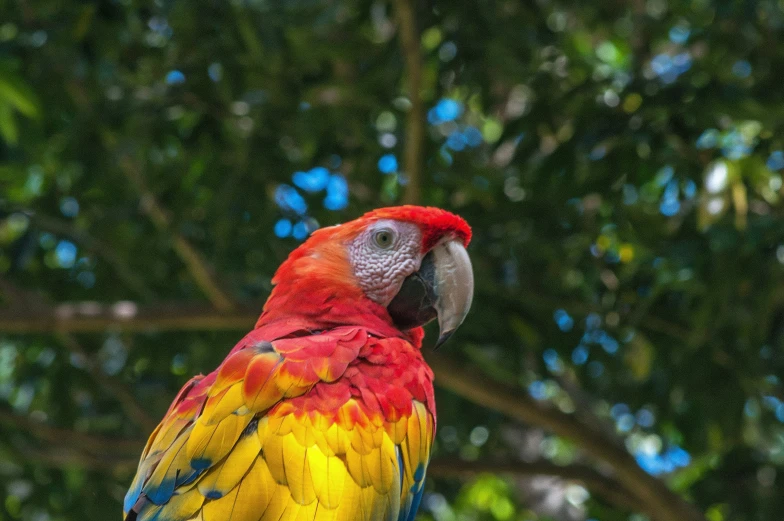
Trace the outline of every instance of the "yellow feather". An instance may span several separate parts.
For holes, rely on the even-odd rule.
[[[289,415],[289,417],[294,418],[294,423],[296,425],[292,427],[291,431],[299,443],[304,446],[307,447],[313,446],[316,442],[314,430],[315,430],[311,424],[309,417],[306,415],[296,419],[294,415]]]
[[[359,407],[353,398],[350,399],[339,409],[338,414],[339,422],[342,427],[349,431],[353,430],[355,425],[355,419],[359,414]]]
[[[313,520],[322,521],[336,521],[337,516],[338,512],[337,509],[329,509],[322,503],[320,503],[315,511]]]
[[[399,486],[399,476],[396,470],[398,463],[394,445],[391,440],[384,431],[380,431],[382,434],[382,444],[379,451],[379,460],[376,468],[370,473],[371,481],[378,492],[387,493],[395,486]],[[372,466],[376,467],[376,463],[374,461]]]
[[[408,426],[406,439],[404,445],[407,449],[407,467],[411,467],[411,472],[413,473],[417,465],[421,461],[420,457],[421,439],[421,425],[419,421],[419,415],[415,404],[411,415],[408,420]]]
[[[402,474],[401,499],[401,503],[405,505],[412,486],[414,485],[413,472],[407,455],[408,453],[405,447],[401,447],[401,452],[403,459],[403,468],[397,470]]]
[[[362,454],[367,454],[373,449],[381,446],[383,437],[386,429],[374,427],[371,423],[364,427],[357,424],[352,432],[351,441],[353,448],[358,452]]]
[[[277,385],[280,372],[283,363],[278,363],[272,370],[261,386],[255,394],[248,394],[247,388],[243,391],[245,398],[246,405],[253,411],[260,412],[269,408],[281,399],[282,394]],[[243,385],[244,388],[246,382]]]
[[[283,485],[288,485],[288,481],[286,476],[284,464],[284,458],[283,437],[276,434],[271,429],[267,429],[266,436],[260,437],[262,449],[262,453],[271,474],[276,482]]]
[[[294,414],[289,414],[287,415],[279,416],[280,420],[275,422],[275,432],[280,436],[284,436],[291,433],[293,429],[297,428],[299,424]]]
[[[395,485],[394,480],[400,480],[397,471],[397,458],[394,445],[389,437],[384,434],[382,447],[373,449],[370,453],[362,455],[350,450],[347,455],[348,469],[355,481],[363,486],[372,485],[378,493],[386,494]]]
[[[378,447],[382,446],[383,440],[386,434],[384,427],[376,427],[371,430],[372,439],[372,443],[374,447]]]
[[[290,496],[287,488],[275,482],[264,459],[259,456],[253,460],[252,465],[240,482],[231,492],[222,498],[208,502],[211,506],[208,515],[216,514],[218,507],[215,503],[222,501],[221,505],[227,505],[230,497],[237,500],[228,508],[222,511],[226,521],[229,519],[229,508],[233,508],[231,521],[255,521],[260,519],[270,519],[277,520]]]
[[[230,387],[218,398],[214,398],[208,401],[202,414],[199,420],[207,425],[212,425],[222,420],[230,414],[245,406],[242,390],[241,380]]]
[[[403,479],[404,483],[403,487],[407,490],[413,485],[415,468],[416,464],[411,462],[410,455],[410,451],[408,445],[408,439],[406,439],[401,446],[401,451],[403,463]]]
[[[366,430],[358,425],[356,425],[350,432],[351,448],[359,454],[364,455],[368,454],[373,449],[372,436],[367,433]]]
[[[163,518],[178,519],[187,519],[195,515],[199,510],[204,502],[204,498],[195,488],[175,495],[165,505],[166,510]]]
[[[204,521],[230,521],[235,504],[237,499],[238,489],[234,489],[228,494],[219,499],[208,501],[204,506],[202,510],[202,514]]]
[[[323,496],[326,494],[328,500],[328,491],[324,490],[328,485],[330,479],[329,470],[329,458],[316,446],[309,448],[306,456],[308,461],[307,466],[310,472],[309,478],[312,482],[315,494],[319,502],[324,502]]]
[[[314,502],[316,498],[307,458],[307,449],[300,444],[292,434],[284,436],[283,448],[285,456],[284,464],[286,477],[292,497],[299,505],[306,505]]]
[[[315,501],[311,503],[306,505],[299,505],[294,509],[292,511],[292,519],[295,521],[314,521],[316,518],[316,512],[319,507],[319,503]],[[321,519],[317,520],[321,521]]]
[[[147,453],[155,454],[165,451],[171,447],[176,439],[180,436],[183,430],[192,422],[192,418],[172,417],[160,425],[156,431],[151,437],[143,457],[147,457]],[[153,441],[153,435],[155,438]]]
[[[325,439],[331,450],[337,455],[342,455],[346,454],[349,443],[348,434],[345,428],[335,423],[325,432]]]
[[[183,422],[183,425],[187,425],[187,421],[172,417],[168,417],[161,421],[156,427],[152,433],[148,438],[140,459],[145,459],[150,452],[154,444],[159,443],[163,438],[166,431],[168,429],[178,420]]]
[[[431,441],[431,430],[430,425],[431,417],[424,405],[420,402],[414,402],[414,409],[415,413],[411,418],[419,422],[418,431],[420,439],[419,442],[419,453],[417,458],[419,462],[426,462],[429,458],[429,449]]]
[[[200,420],[194,424],[186,446],[186,451],[190,459],[205,459],[214,464],[227,455],[234,445],[242,432],[252,419],[251,415],[238,416],[231,414],[217,424],[207,425]]]
[[[280,485],[275,482],[263,457],[257,457],[249,471],[240,484],[240,495],[248,494],[256,497],[258,502],[258,508],[259,512],[265,511],[268,507]]]
[[[403,417],[395,422],[388,423],[385,425],[385,429],[390,438],[392,439],[395,444],[401,444],[407,433],[407,429],[408,417]]]
[[[144,519],[149,519],[160,515],[161,510],[165,510],[161,519],[189,519],[194,516],[204,502],[204,497],[196,490],[183,494],[179,494],[172,496],[168,503],[161,505],[156,505],[149,502],[142,511],[140,516]]]
[[[390,498],[393,512],[399,512],[402,502],[401,474],[402,470],[399,465],[399,461],[397,455],[397,447],[389,437],[385,436],[384,444],[382,446],[382,452],[388,456],[391,463],[391,470],[392,474],[388,483],[391,485],[386,495]]]
[[[361,515],[360,519],[364,521],[380,521],[384,520],[384,512],[386,504],[384,496],[380,494],[372,487],[366,487],[360,491],[359,503]]]
[[[302,384],[301,377],[294,374],[292,370],[295,366],[304,363],[291,360],[285,360],[276,370],[271,377],[271,380],[281,396],[296,396],[296,390],[300,388]],[[293,392],[295,394],[288,394]]]
[[[176,477],[178,469],[182,471],[190,470],[189,460],[184,449],[185,444],[188,437],[188,430],[186,430],[163,455],[157,466],[146,483],[145,488],[151,487],[156,488],[162,483],[169,473]]]
[[[372,451],[370,455],[360,454],[350,447],[346,454],[346,464],[348,471],[353,479],[359,486],[364,488],[371,485],[368,473],[367,464],[364,460],[367,458],[372,458]],[[379,458],[377,454],[375,458]]]
[[[312,431],[313,439],[315,444],[325,456],[334,456],[335,453],[328,443],[326,436],[326,431],[322,431],[314,428]]]
[[[283,423],[287,417],[287,415],[281,415],[277,414],[273,416],[267,415],[263,417],[268,419],[268,424],[267,428],[273,433],[279,433],[282,427]]]
[[[344,487],[341,499],[340,504],[336,510],[335,521],[356,521],[359,519],[365,519],[361,515],[361,502],[360,504],[361,489],[359,485],[349,476],[344,481]]]
[[[224,496],[237,485],[257,458],[261,449],[261,443],[255,432],[254,432],[246,435],[242,435],[238,441],[224,461],[210,469],[204,477],[199,480],[198,487],[202,494],[209,497],[210,493],[219,493]]]
[[[257,521],[261,519],[274,519],[262,515],[269,507],[274,495],[278,492],[279,485],[276,484],[269,473],[266,464],[262,458],[256,458],[252,466],[237,488],[237,498],[231,518],[227,518],[226,521]]]
[[[332,415],[321,414],[320,412],[312,411],[309,415],[311,422],[315,429],[323,432],[327,430],[331,427],[334,422]]]
[[[289,398],[300,396],[310,390],[315,382],[310,382],[299,380],[297,380],[298,384],[287,388],[282,396]]]
[[[282,502],[282,507],[277,517],[273,516],[268,518],[280,521],[296,521],[296,518],[300,510],[300,506],[289,494]],[[266,512],[262,519],[266,521]]]
[[[269,416],[264,416],[259,419],[257,426],[257,432],[260,442],[263,447],[263,441],[267,435],[269,427]]]
[[[269,504],[260,517],[264,521],[270,520],[277,521],[275,520],[283,521],[284,510],[286,509],[289,504],[295,504],[291,497],[288,487],[281,485],[276,485]]]
[[[344,463],[339,458],[326,455],[317,447],[311,447],[308,451],[308,458],[314,490],[319,501],[323,506],[329,509],[336,509],[340,504],[343,496],[345,483],[347,476],[347,470]]]

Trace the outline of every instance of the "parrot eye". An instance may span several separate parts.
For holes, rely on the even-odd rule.
[[[376,246],[384,250],[388,249],[392,247],[394,243],[395,235],[393,230],[384,228],[373,233],[373,240]]]

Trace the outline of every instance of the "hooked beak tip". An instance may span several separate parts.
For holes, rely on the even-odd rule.
[[[457,240],[448,240],[434,247],[424,258],[419,269],[416,273],[407,276],[397,294],[387,306],[387,310],[395,325],[402,330],[407,330],[424,325],[437,317],[441,334],[434,346],[435,350],[445,343],[462,323],[471,306],[474,284],[472,266],[464,246]]]
[[[448,341],[455,331],[454,329],[452,330],[441,333],[438,339],[433,348],[434,351],[438,350],[442,345]]]

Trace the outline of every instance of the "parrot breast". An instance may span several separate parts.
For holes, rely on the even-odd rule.
[[[269,521],[387,521],[412,519],[420,501],[435,428],[432,373],[423,360],[419,347],[400,337],[386,337],[365,328],[339,327],[322,333],[299,336],[301,330],[288,331],[280,338],[271,340],[269,328],[258,328],[243,339],[219,368],[210,375],[195,378],[185,386],[145,449],[134,484],[126,497],[125,510],[136,521]]]
[[[432,372],[422,357],[423,324],[437,315],[444,340],[463,320],[472,300],[473,278],[466,249],[472,233],[464,219],[438,208],[403,206],[375,210],[354,221],[316,231],[281,264],[272,280],[274,286],[254,330],[243,338],[214,372],[188,381],[148,440],[124,503],[125,521],[413,521],[421,500],[436,427]],[[414,290],[395,300],[406,280],[424,268],[418,275],[426,301]],[[389,241],[388,248],[373,239],[381,229]],[[370,240],[377,246],[370,249],[357,247]],[[433,310],[422,314],[423,303]]]

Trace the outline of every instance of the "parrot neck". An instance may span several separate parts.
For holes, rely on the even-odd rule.
[[[337,286],[324,281],[296,279],[291,280],[285,279],[274,287],[256,324],[256,328],[284,328],[291,331],[300,330],[318,331],[341,326],[361,326],[381,337],[402,337],[418,347],[423,335],[413,330],[402,332],[394,325],[386,309],[365,296],[361,289],[348,286]]]
[[[332,236],[342,228],[326,228],[318,231],[305,243],[293,251],[278,269],[272,280],[274,286],[255,328],[268,328],[273,334],[290,334],[299,330],[320,331],[342,326],[355,326],[365,328],[377,337],[400,337],[419,348],[423,334],[421,327],[402,332],[395,326],[386,308],[367,297],[354,276],[343,241]]]

